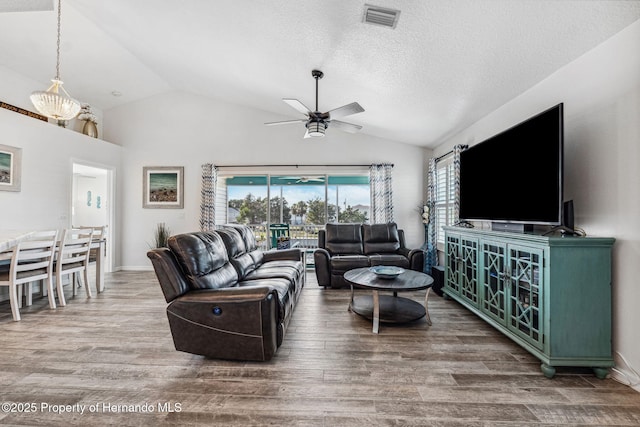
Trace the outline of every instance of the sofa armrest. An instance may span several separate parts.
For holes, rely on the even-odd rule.
[[[318,248],[314,252],[314,260],[315,268],[318,284],[320,286],[327,287],[331,286],[331,271],[330,256],[329,252],[325,249]]]
[[[171,250],[167,248],[157,248],[148,251],[147,256],[151,261],[166,301],[170,302],[189,291],[190,287],[179,265],[177,260]]]
[[[421,249],[413,249],[409,250],[405,248],[401,248],[401,250],[407,251],[406,257],[408,258],[410,267],[411,270],[423,272],[424,268],[425,252]]]
[[[264,262],[272,261],[277,260],[287,260],[302,261],[302,253],[301,249],[291,248],[293,249],[276,250],[276,249],[263,252],[263,258]]]
[[[326,230],[324,229],[319,229],[318,232],[318,248],[325,249],[326,245]]]
[[[177,350],[214,358],[241,360],[270,360],[277,348],[278,307],[276,291],[264,286],[247,286],[221,289],[191,291],[173,301],[167,308],[167,313],[175,346]]]

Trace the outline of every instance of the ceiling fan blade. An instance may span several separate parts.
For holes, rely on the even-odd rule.
[[[366,111],[356,102],[353,103],[345,105],[329,111],[327,113],[331,119],[336,118],[344,117],[350,115]]]
[[[335,127],[343,131],[350,133],[355,133],[362,129],[362,126],[344,122],[335,120],[331,120],[330,123],[330,127]]]
[[[300,119],[296,120],[289,120],[283,121],[271,122],[263,123],[268,126],[279,125],[287,124],[300,123],[304,123],[307,121],[303,119]]]
[[[311,110],[298,100],[296,99],[292,99],[284,98],[283,101],[296,110],[305,115],[308,116],[311,111]]]
[[[309,134],[308,128],[305,132],[304,139],[311,138],[311,136]]]

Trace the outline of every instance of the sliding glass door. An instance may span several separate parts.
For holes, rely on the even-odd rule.
[[[224,188],[227,202],[227,216],[224,222],[248,224],[253,228],[261,245],[266,248],[275,246],[272,237],[276,233],[272,229],[284,230],[289,237],[291,246],[311,249],[317,247],[317,232],[328,222],[369,222],[369,180],[367,175],[282,175],[252,175],[220,176],[221,184],[218,188]]]

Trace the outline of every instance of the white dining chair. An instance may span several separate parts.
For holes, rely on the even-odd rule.
[[[95,244],[100,244],[104,245],[107,243],[102,242],[106,237],[106,231],[107,225],[101,226],[77,226],[73,228],[82,230],[91,235],[92,240],[91,244],[92,248],[90,249],[89,256],[89,263],[95,263],[105,261],[98,259],[98,254],[102,253],[104,257],[105,250],[100,251],[96,248]],[[96,281],[96,293],[102,292],[98,285],[97,280]],[[96,275],[98,274],[97,267],[96,268]]]
[[[55,272],[58,301],[60,306],[65,306],[66,302],[63,289],[63,276],[70,275],[70,283],[72,288],[73,296],[76,296],[76,284],[83,279],[87,297],[93,297],[89,286],[88,273],[89,254],[91,242],[91,237],[92,231],[88,229],[64,229],[61,237],[55,262]],[[83,273],[82,278],[79,273]]]
[[[100,241],[106,237],[106,225],[101,226],[78,226],[73,228],[83,230],[87,233],[90,233],[92,238],[92,244]],[[94,249],[90,249],[90,262],[95,262],[97,255],[97,251]]]
[[[57,231],[43,231],[33,233],[29,240],[21,241],[12,249],[9,270],[0,270],[0,286],[7,286],[9,290],[10,304],[14,321],[21,321],[20,311],[23,285],[28,288],[26,305],[31,305],[31,284],[36,281],[42,281],[48,292],[50,309],[55,309],[56,305],[53,290],[53,262],[56,249]]]

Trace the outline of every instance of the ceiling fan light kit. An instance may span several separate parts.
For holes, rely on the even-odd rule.
[[[327,126],[327,123],[319,121],[314,122],[310,122],[306,124],[307,130],[307,134],[306,132],[305,138],[310,137],[324,137]]]
[[[326,130],[330,123],[334,123],[335,127],[346,132],[354,133],[360,130],[362,126],[335,120],[337,118],[359,113],[365,110],[356,102],[351,103],[324,113],[320,112],[318,106],[318,80],[324,76],[323,72],[319,70],[312,70],[312,76],[316,82],[315,111],[312,111],[297,99],[285,98],[282,100],[293,108],[307,117],[306,120],[290,120],[264,123],[269,126],[296,123],[305,123],[306,131],[304,138],[311,138],[324,137]]]
[[[45,91],[36,91],[31,94],[30,99],[38,112],[47,117],[59,120],[69,120],[77,116],[81,108],[81,103],[72,98],[64,88],[62,80],[60,78],[60,52],[61,6],[61,0],[58,0],[57,29],[56,77],[52,80],[53,84]]]

